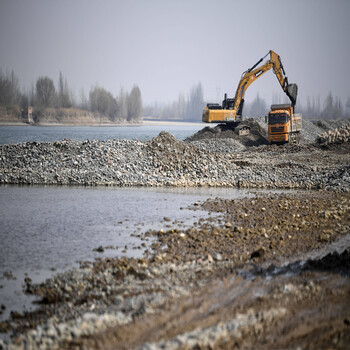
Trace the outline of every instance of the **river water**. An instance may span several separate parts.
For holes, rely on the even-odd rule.
[[[25,277],[29,277],[34,282],[40,282],[54,273],[78,266],[79,261],[93,261],[96,257],[118,256],[141,257],[145,248],[141,248],[142,241],[136,235],[149,229],[166,230],[169,224],[173,227],[186,227],[208,214],[202,210],[195,211],[187,209],[192,204],[213,196],[236,198],[248,195],[247,191],[234,189],[210,188],[114,188],[107,187],[87,188],[82,187],[0,186],[0,304],[7,306],[0,318],[6,318],[11,310],[21,311],[30,307],[30,299],[21,292]],[[93,250],[101,246],[113,246],[102,253]],[[165,222],[164,217],[171,219]],[[145,242],[148,246],[153,242]]]
[[[145,141],[157,136],[162,131],[168,131],[178,139],[182,140],[203,128],[206,125],[198,123],[189,123],[185,125],[151,125],[129,126],[108,126],[104,127],[94,126],[0,126],[0,144],[18,143],[31,141],[42,142],[51,142],[69,138],[75,140],[95,139],[96,140],[121,139],[125,139]]]
[[[184,208],[199,200],[211,195],[226,195],[239,196],[244,192],[208,189],[143,189],[55,187],[0,186],[0,304],[6,307],[5,311],[0,311],[0,320],[6,318],[11,310],[22,311],[23,307],[28,308],[31,300],[21,292],[25,277],[29,277],[34,282],[40,282],[54,273],[78,266],[78,261],[93,260],[97,257],[116,256],[125,256],[140,257],[144,251],[136,234],[151,229],[160,229],[170,222],[163,221],[164,217],[180,221],[179,225],[188,225],[206,213],[198,211],[194,212]],[[179,139],[184,139],[202,128],[202,124],[187,123],[189,124],[159,126],[155,125],[98,127],[92,126],[0,126],[0,144],[20,143],[29,141],[44,142],[52,142],[64,139],[82,140],[89,139],[102,140],[115,139],[148,140],[157,135],[162,131],[168,131]],[[114,246],[101,253],[92,250],[102,246]]]

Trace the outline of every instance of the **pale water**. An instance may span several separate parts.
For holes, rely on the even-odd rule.
[[[82,140],[91,139],[97,140],[120,139],[138,140],[142,141],[149,140],[157,135],[162,131],[168,131],[178,139],[182,140],[203,128],[205,124],[188,123],[188,125],[170,125],[162,126],[152,125],[130,126],[110,126],[106,127],[90,126],[0,126],[0,144],[6,144],[19,143],[31,141],[42,142],[52,142],[64,139]]]
[[[6,309],[0,318],[6,318],[10,310],[22,311],[23,307],[28,308],[31,300],[21,292],[25,277],[29,277],[35,282],[41,282],[55,272],[78,266],[78,261],[93,260],[97,257],[118,256],[141,257],[145,250],[140,246],[143,242],[136,235],[149,229],[168,229],[166,225],[173,227],[187,227],[200,218],[208,216],[207,212],[188,210],[189,206],[198,201],[203,201],[209,197],[217,197],[236,198],[249,195],[247,191],[242,190],[218,188],[121,188],[100,187],[96,188],[70,187],[56,187],[0,186],[0,303],[5,305]],[[113,246],[113,249],[105,249],[104,254],[92,250],[101,246]],[[4,273],[8,276],[13,275],[16,279],[5,277]],[[169,217],[171,221],[165,221],[163,217]],[[151,239],[147,244],[152,244]]]

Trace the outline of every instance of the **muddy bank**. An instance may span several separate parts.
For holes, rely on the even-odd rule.
[[[142,259],[103,259],[82,263],[81,268],[65,272],[39,285],[32,284],[28,279],[25,283],[25,292],[38,296],[39,310],[22,314],[13,313],[10,321],[1,323],[1,330],[13,333],[9,348],[140,348],[145,349],[212,348],[219,349],[256,347],[269,349],[298,347],[305,348],[344,347],[350,339],[349,273],[350,269],[350,194],[323,191],[289,194],[260,194],[255,197],[238,200],[213,199],[194,204],[192,209],[203,208],[212,213],[208,219],[201,219],[190,229],[181,229],[170,217],[168,231],[148,231],[140,234],[140,239],[156,238],[151,250]],[[348,249],[343,249],[337,253],[328,244],[342,241]],[[322,257],[314,258],[314,252],[322,248],[327,252]]]

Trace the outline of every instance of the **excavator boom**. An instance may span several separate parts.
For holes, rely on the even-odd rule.
[[[245,72],[243,73],[240,81],[237,88],[235,97],[234,110],[237,110],[244,96],[245,92],[250,85],[257,79],[272,68],[283,90],[287,95],[290,99],[293,107],[295,106],[297,95],[297,84],[288,84],[288,79],[286,75],[279,55],[270,49],[269,53],[262,58],[253,66]],[[263,60],[270,53],[270,59],[264,64],[260,67],[256,68]]]

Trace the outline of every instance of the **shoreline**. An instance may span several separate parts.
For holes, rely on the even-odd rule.
[[[140,123],[104,123],[100,124],[96,123],[88,123],[84,124],[74,123],[48,123],[34,124],[30,124],[19,122],[0,122],[0,126],[28,126],[32,127],[41,126],[49,127],[51,126],[55,127],[74,126],[80,126],[109,127],[113,127],[144,126],[201,126],[205,127],[205,124],[201,122],[196,122],[174,121],[157,121],[145,120]],[[210,126],[214,126],[217,124],[213,124]]]
[[[149,141],[117,140],[100,141],[92,140],[78,141],[66,140],[47,143],[33,142],[0,146],[0,183],[30,185],[127,186],[185,187],[214,186],[258,189],[317,189],[292,193],[257,192],[254,198],[225,199],[217,198],[194,203],[187,209],[207,211],[209,217],[199,219],[189,228],[182,228],[174,218],[164,217],[165,229],[144,231],[137,234],[141,247],[147,247],[142,258],[97,258],[93,261],[82,261],[79,269],[70,269],[39,284],[25,279],[24,292],[39,298],[38,309],[21,313],[13,312],[8,320],[0,323],[1,332],[14,332],[8,343],[0,341],[0,347],[5,349],[112,348],[162,349],[167,348],[308,348],[313,346],[325,348],[336,345],[341,348],[350,342],[350,306],[348,299],[350,292],[350,142],[320,144],[244,146],[235,139],[205,139],[193,141],[180,141],[166,131]],[[104,251],[107,247],[99,246],[97,251]]]
[[[348,303],[350,258],[349,211],[344,208],[350,204],[350,194],[318,191],[314,193],[274,194],[258,194],[254,197],[231,200],[216,198],[193,204],[192,210],[201,209],[215,214],[187,229],[178,228],[176,221],[170,220],[168,231],[146,231],[137,235],[143,241],[152,240],[152,246],[143,258],[106,258],[82,263],[80,267],[56,274],[39,285],[27,280],[24,289],[28,294],[39,298],[38,309],[22,313],[14,313],[9,320],[0,323],[1,331],[14,331],[10,346],[0,340],[5,349],[32,348],[54,349],[61,348],[124,348],[155,349],[203,346],[217,349],[224,342],[227,348],[250,348],[249,344],[282,348],[294,348],[319,342],[321,349],[334,340],[334,331],[339,333],[337,344],[347,344],[347,327],[343,320],[348,319],[350,310]],[[306,327],[303,333],[298,332],[299,327]],[[252,226],[258,219],[261,225]],[[285,216],[287,206],[290,215]],[[321,215],[329,212],[337,215]],[[322,249],[324,254],[316,254]]]

